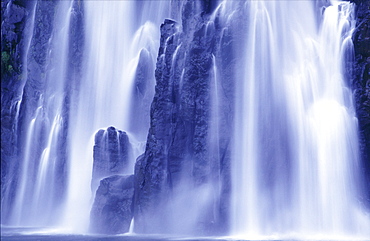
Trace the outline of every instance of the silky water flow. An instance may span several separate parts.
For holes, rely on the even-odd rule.
[[[120,130],[127,131],[136,157],[143,152],[145,140],[142,135],[135,135],[150,127],[144,123],[133,127],[130,123],[130,103],[136,69],[140,56],[145,55],[146,64],[151,66],[152,78],[148,80],[149,97],[154,95],[154,71],[160,36],[158,27],[169,14],[169,5],[166,1],[156,4],[152,2],[118,1],[60,1],[55,4],[55,17],[51,23],[52,30],[48,40],[46,62],[39,81],[41,87],[35,104],[26,102],[24,97],[17,104],[18,111],[26,108],[24,120],[24,142],[18,182],[9,222],[13,226],[56,226],[58,231],[83,233],[87,232],[92,202],[94,196],[91,187],[94,135],[98,130],[113,126]],[[84,32],[83,56],[81,60],[81,72],[76,83],[71,83],[71,78],[68,78],[69,50],[76,42],[71,42],[70,36],[76,33],[70,32],[71,15],[82,3],[84,7],[84,28],[79,30]],[[26,49],[24,75],[35,71],[32,52],[40,38],[36,33],[39,27],[32,23],[38,21],[36,13],[41,10],[44,3],[34,1],[33,15],[29,21],[29,45]],[[64,177],[59,171],[61,142],[61,136],[67,132],[67,150],[66,159],[69,163],[64,163]],[[64,179],[65,188],[54,185]],[[70,100],[68,115],[65,115],[66,109],[65,103]],[[133,173],[134,160],[130,160],[132,169],[129,173]],[[24,90],[32,80],[26,80]],[[136,112],[148,111],[135,108]],[[60,195],[61,188],[67,190]],[[65,123],[69,124],[67,130]]]
[[[319,6],[319,1],[225,1],[220,2],[216,10],[224,25],[241,24],[245,33],[239,36],[239,48],[236,54],[239,68],[235,70],[235,114],[233,152],[231,163],[232,189],[230,212],[230,236],[243,239],[308,238],[318,239],[352,237],[369,237],[369,217],[356,199],[360,193],[358,131],[351,89],[343,63],[352,55],[352,33],[354,29],[354,5],[348,2],[331,0],[329,4]],[[87,233],[90,211],[94,193],[91,188],[94,136],[97,131],[112,126],[128,132],[136,157],[144,151],[148,124],[132,124],[132,95],[136,70],[141,57],[145,58],[152,76],[149,80],[154,95],[154,70],[159,44],[159,25],[170,15],[170,1],[84,1],[84,38],[81,77],[71,90],[68,80],[68,50],[73,43],[68,39],[73,6],[80,3],[76,1],[61,1],[56,4],[56,12],[48,45],[45,69],[40,75],[43,85],[35,102],[19,99],[16,108],[23,117],[23,150],[14,202],[11,208],[10,223],[16,226],[36,225],[41,226],[56,225],[61,232]],[[210,128],[212,133],[210,143],[216,159],[220,159],[219,141],[220,137],[218,116],[222,114],[221,101],[222,88],[219,62],[213,54],[211,100],[213,104],[210,118],[215,120]],[[28,73],[33,71],[32,49],[37,40],[30,30],[29,42],[26,46],[27,56],[24,61],[24,75],[28,83]],[[35,29],[36,11],[40,3],[36,2],[28,27]],[[60,155],[60,146],[66,149],[64,173],[60,173],[60,164],[64,159]],[[64,178],[66,192],[60,195],[58,183]],[[70,98],[69,115],[64,114],[66,97]],[[65,134],[67,144],[61,143]],[[218,189],[216,185],[208,188]]]
[[[139,59],[143,51],[148,59],[147,64],[154,67],[159,44],[159,31],[158,27],[168,10],[166,2],[162,2],[156,6],[158,12],[154,13],[147,7],[151,2],[117,1],[85,1],[86,20],[86,57],[84,61],[86,69],[83,73],[80,91],[72,102],[78,102],[77,108],[72,110],[71,122],[75,124],[71,131],[70,174],[64,220],[65,225],[77,231],[88,228],[91,203],[95,193],[91,193],[90,187],[92,168],[93,141],[95,132],[100,128],[114,126],[120,130],[129,131],[130,141],[134,148],[134,153],[143,153],[145,140],[135,135],[137,131],[147,130],[148,126],[138,126],[134,129],[130,128],[130,116],[133,111],[146,111],[140,109],[130,110],[130,104],[133,87],[133,82]],[[129,174],[133,173],[133,165],[135,160],[130,160],[132,169]],[[154,79],[150,88],[154,90]],[[80,170],[87,170],[82,174]]]
[[[25,135],[23,149],[22,162],[20,166],[20,175],[18,181],[18,186],[15,192],[16,197],[12,210],[13,210],[11,218],[13,224],[18,225],[42,225],[50,221],[53,212],[59,214],[55,207],[59,204],[57,198],[57,191],[58,173],[56,171],[58,163],[58,150],[60,143],[60,138],[62,127],[62,115],[64,95],[68,41],[68,32],[70,21],[70,16],[71,2],[62,2],[59,6],[59,10],[56,15],[53,23],[53,27],[48,46],[48,50],[46,60],[46,65],[51,67],[43,72],[38,76],[43,84],[39,83],[40,92],[36,93],[35,104],[26,97],[20,100],[20,107],[29,115],[24,116]],[[36,62],[32,52],[35,47],[36,41],[31,37],[27,49],[27,54],[24,61],[26,64],[23,72],[27,73],[31,67]],[[31,20],[30,29],[35,28],[34,19]],[[35,18],[35,12],[37,7],[35,4],[33,16],[30,18]],[[32,78],[32,77],[25,74],[26,78]]]
[[[234,234],[241,237],[300,238],[332,238],[369,235],[369,218],[364,214],[358,201],[359,187],[359,152],[357,131],[357,122],[349,84],[345,78],[346,70],[342,67],[346,56],[352,54],[353,47],[351,38],[354,26],[354,5],[348,2],[331,1],[331,5],[319,8],[311,1],[250,1],[243,6],[247,19],[247,24],[245,37],[244,68],[237,84],[239,90],[236,101],[235,147],[233,165],[233,181],[232,226]]]

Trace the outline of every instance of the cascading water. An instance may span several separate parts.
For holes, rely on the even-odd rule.
[[[233,233],[246,237],[282,235],[288,237],[303,236],[321,238],[326,235],[337,237],[353,234],[364,234],[369,226],[368,220],[362,219],[356,201],[358,193],[358,180],[355,175],[359,160],[357,137],[357,126],[351,94],[344,79],[344,70],[342,64],[344,53],[352,49],[351,36],[354,27],[353,16],[353,5],[347,2],[332,1],[330,6],[322,8],[323,15],[317,18],[313,2],[305,1],[249,1],[243,7],[247,14],[246,41],[244,56],[244,73],[238,84],[239,89],[237,93],[235,145],[233,168],[234,191],[232,221]]]
[[[15,104],[19,164],[12,164],[11,185],[15,192],[8,191],[4,208],[9,208],[6,225],[58,226],[58,232],[87,233],[96,187],[105,174],[98,173],[92,184],[94,136],[100,130],[101,159],[109,159],[111,139],[118,139],[124,130],[131,144],[133,157],[123,174],[135,174],[136,183],[130,233],[139,231],[190,235],[204,233],[215,235],[226,234],[243,239],[266,238],[337,238],[369,235],[370,219],[356,199],[360,195],[358,131],[351,88],[345,76],[345,62],[352,53],[352,34],[355,23],[353,3],[341,1],[228,1],[34,1],[29,19],[24,58],[22,95]],[[124,149],[118,143],[117,153]],[[109,139],[109,133],[118,137]]]
[[[113,125],[118,128],[129,131],[136,156],[143,152],[145,137],[142,133],[147,131],[149,120],[141,120],[149,115],[131,117],[135,112],[148,113],[149,103],[143,103],[133,108],[130,101],[136,87],[134,82],[138,64],[143,61],[149,77],[143,85],[147,86],[144,92],[150,100],[154,93],[154,73],[155,59],[159,46],[159,31],[157,27],[165,17],[169,15],[169,3],[163,2],[155,5],[158,11],[152,12],[153,3],[126,1],[115,2],[101,1],[61,1],[48,6],[55,8],[56,16],[50,26],[52,29],[47,47],[42,73],[38,76],[41,86],[37,102],[21,104],[21,108],[28,108],[24,113],[25,139],[24,143],[22,161],[16,194],[9,224],[17,226],[30,225],[34,226],[57,225],[72,232],[87,232],[92,199],[90,187],[92,172],[93,136],[98,129]],[[76,44],[70,37],[75,32],[70,32],[71,13],[83,6],[85,25],[80,31],[84,30],[84,39],[81,73],[71,77],[69,66],[69,48]],[[67,142],[68,155],[63,161],[65,177],[60,172],[58,165],[62,165],[61,142]],[[36,66],[31,47],[28,54],[28,71],[35,72]],[[31,46],[39,44],[41,36],[31,33]],[[45,11],[43,3],[35,1],[35,12]],[[67,132],[67,140],[60,139],[64,132]],[[37,33],[42,26],[32,26]],[[61,181],[65,183],[65,188],[59,186]],[[141,124],[132,125],[135,121]],[[36,19],[37,24],[43,24]],[[66,107],[68,100],[71,104]],[[65,193],[61,193],[64,188]]]
[[[161,3],[158,7],[159,12],[157,16],[149,13],[150,9],[140,13],[147,18],[135,20],[135,14],[139,15],[141,5],[147,6],[147,4],[139,3],[132,1],[111,2],[101,1],[84,1],[86,19],[87,19],[85,28],[87,41],[85,46],[86,56],[84,60],[84,69],[78,93],[73,97],[72,102],[77,103],[76,108],[71,110],[71,123],[75,123],[70,130],[71,141],[70,154],[70,174],[64,221],[64,225],[75,231],[87,230],[89,222],[89,215],[91,207],[92,194],[90,188],[92,168],[93,136],[99,128],[112,125],[120,129],[131,131],[132,135],[131,141],[143,142],[142,136],[135,136],[135,134],[149,127],[144,124],[137,126],[133,130],[130,117],[133,113],[130,109],[130,100],[134,88],[133,83],[137,67],[143,52],[145,53],[147,68],[154,68],[159,36],[156,27],[168,10],[167,4]],[[141,149],[135,152],[143,152],[143,146],[133,143],[133,145]],[[140,107],[138,112],[145,112],[149,106]],[[149,85],[148,89],[153,88],[154,82],[148,79]],[[136,118],[136,122],[141,120]],[[85,170],[82,174],[80,170]]]
[[[61,157],[58,152],[60,147],[63,113],[62,115],[64,97],[66,70],[66,63],[68,44],[67,38],[70,20],[70,16],[71,2],[64,2],[59,5],[59,10],[55,17],[49,43],[45,61],[44,68],[39,70],[38,77],[43,83],[36,87],[40,91],[34,93],[36,97],[33,102],[26,91],[20,107],[31,115],[24,114],[23,126],[26,131],[24,146],[24,151],[20,168],[21,175],[18,180],[18,185],[11,218],[13,223],[17,225],[41,225],[46,222],[50,222],[52,212],[58,213],[58,189],[60,174],[58,171]],[[28,69],[35,65],[36,58],[34,52],[36,41],[31,40],[30,52],[27,56],[29,64]],[[35,76],[29,75],[29,79]],[[35,10],[38,9],[36,4]],[[54,67],[59,64],[58,68]],[[33,69],[31,71],[38,71]]]

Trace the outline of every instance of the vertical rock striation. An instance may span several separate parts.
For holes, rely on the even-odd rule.
[[[101,129],[95,134],[95,143],[93,153],[93,169],[91,186],[93,191],[96,191],[94,203],[90,213],[90,231],[94,233],[115,234],[128,232],[133,214],[132,204],[134,192],[134,175],[121,175],[132,172],[133,167],[129,164],[132,162],[132,148],[126,133],[111,126],[105,130]]]
[[[14,197],[16,188],[19,165],[17,161],[17,154],[18,150],[17,145],[18,141],[17,130],[18,125],[19,103],[22,93],[22,89],[25,81],[22,74],[22,62],[26,55],[25,48],[27,44],[29,33],[29,29],[26,28],[27,24],[31,17],[34,4],[33,2],[15,1],[6,0],[1,2],[1,17],[2,21],[1,30],[1,198],[1,208],[2,206],[1,219],[3,224],[7,223]]]
[[[117,129],[111,126],[105,130],[102,129],[97,132],[95,136],[95,144],[93,150],[93,162],[92,185],[92,190],[95,190],[101,179],[115,174],[120,174],[131,173],[130,164],[132,157],[132,149],[126,132]]]
[[[353,36],[353,40],[355,51],[354,70],[353,74],[354,78],[353,86],[354,84],[356,106],[360,132],[360,143],[362,158],[362,166],[365,179],[363,183],[365,183],[364,188],[366,192],[364,203],[370,208],[370,2],[368,1],[354,0],[357,6],[356,11],[356,31]]]
[[[230,189],[230,152],[229,145],[232,133],[233,114],[233,61],[231,31],[224,28],[220,24],[218,19],[212,21],[210,13],[215,6],[207,1],[186,1],[181,5],[182,21],[181,25],[176,20],[166,19],[161,26],[161,38],[155,73],[156,81],[155,94],[151,108],[151,120],[145,153],[137,159],[135,170],[135,188],[134,207],[135,231],[147,233],[154,232],[196,234],[223,233],[227,229],[229,193]],[[217,144],[210,141],[215,133],[210,133],[211,128],[215,132],[219,132],[220,140]],[[216,68],[216,59],[229,62],[219,69]],[[220,83],[214,84],[215,77],[219,73],[224,79]],[[215,88],[219,88],[220,96],[215,97],[211,95]],[[221,98],[220,106],[213,104],[214,98]],[[221,109],[216,121],[213,117],[216,109]],[[183,220],[185,214],[187,219]]]
[[[14,210],[15,200],[29,200],[36,195],[36,190],[40,188],[36,184],[40,174],[42,158],[49,151],[54,162],[53,167],[53,174],[48,181],[47,190],[42,193],[49,197],[44,199],[40,197],[37,198],[48,203],[48,208],[55,208],[63,202],[65,194],[67,174],[67,139],[70,102],[69,95],[71,86],[76,84],[80,70],[82,51],[83,39],[83,4],[76,1],[69,10],[73,12],[69,18],[70,24],[67,30],[69,38],[65,44],[65,49],[68,49],[68,58],[73,60],[66,65],[67,78],[70,84],[64,86],[58,94],[62,92],[61,96],[54,97],[54,102],[48,100],[50,91],[56,91],[49,86],[61,85],[67,81],[57,81],[53,75],[56,70],[50,66],[63,65],[60,61],[58,49],[63,49],[60,45],[54,46],[54,39],[60,26],[56,16],[63,10],[61,2],[41,1],[2,1],[2,82],[1,86],[2,98],[1,122],[2,134],[2,207],[6,207],[2,213],[2,223],[11,222],[10,212],[20,212],[20,210]],[[26,220],[34,215],[29,213],[38,209],[40,205],[34,202],[28,201],[21,220]],[[61,99],[60,111],[56,103],[60,97]],[[29,147],[29,156],[25,157],[25,151]],[[42,213],[47,213],[44,202]],[[51,148],[49,143],[52,138],[54,146]],[[31,123],[34,123],[34,129],[30,129]],[[60,78],[64,77],[63,73],[59,73]],[[26,137],[32,134],[32,143],[30,143],[31,137]],[[18,202],[18,209],[22,203]]]

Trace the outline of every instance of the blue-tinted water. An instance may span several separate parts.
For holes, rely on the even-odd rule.
[[[35,241],[48,240],[65,240],[82,241],[90,240],[94,241],[113,240],[131,240],[135,241],[135,240],[139,241],[149,240],[147,241],[162,240],[187,240],[191,241],[200,240],[225,240],[223,239],[211,239],[205,238],[199,239],[195,238],[195,239],[191,238],[187,239],[183,238],[171,239],[172,238],[158,237],[136,236],[102,236],[82,235],[14,235],[10,236],[5,236],[1,237],[1,240],[31,240]]]
[[[54,230],[48,229],[43,229],[31,227],[1,227],[1,241],[12,240],[17,240],[47,241],[60,241],[58,240],[67,241],[89,241],[118,240],[147,241],[168,240],[166,241],[175,240],[184,240],[191,241],[200,240],[204,241],[219,240],[231,240],[217,237],[206,237],[194,238],[174,236],[162,235],[147,235],[125,234],[117,235],[79,234],[74,234],[56,233],[59,232]]]
[[[89,241],[118,240],[128,240],[139,241],[172,240],[205,240],[203,241],[212,240],[226,240],[228,239],[210,238],[194,238],[176,237],[172,237],[161,235],[137,235],[133,234],[111,235],[104,235],[84,234],[86,235],[78,234],[72,234],[50,233],[54,231],[48,230],[44,230],[36,228],[17,228],[1,227],[1,240],[22,240],[43,241],[50,240],[54,241],[61,240],[66,241],[70,240],[77,241]]]
[[[253,241],[263,240],[265,241],[328,241],[355,241],[368,241],[367,238],[354,237],[328,238],[330,237],[322,238],[316,238],[292,239],[286,238],[282,239],[270,237],[265,237],[261,238],[251,237],[251,239],[240,239],[236,237],[232,237],[228,236],[220,237],[215,236],[211,237],[197,237],[175,236],[156,234],[147,235],[139,234],[104,235],[84,234],[73,234],[57,233],[57,231],[48,229],[43,229],[31,227],[1,227],[1,241],[13,240],[22,241],[20,240],[41,241],[69,241],[103,241],[108,240],[119,241],[161,241],[159,240],[168,241],[178,241],[180,240],[187,241]]]

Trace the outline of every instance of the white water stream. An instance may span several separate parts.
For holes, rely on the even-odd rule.
[[[141,50],[145,48],[152,61],[151,63],[154,69],[159,43],[159,26],[169,10],[166,2],[162,2],[156,6],[158,12],[154,13],[145,2],[137,3],[133,1],[84,1],[86,24],[86,40],[83,77],[80,86],[80,91],[71,102],[76,104],[76,108],[72,110],[71,121],[73,126],[70,130],[71,141],[70,148],[70,175],[64,221],[63,226],[75,231],[87,231],[89,222],[92,197],[90,186],[92,170],[92,159],[94,134],[98,129],[113,126],[121,130],[128,130],[130,126],[130,102],[136,68]],[[133,150],[142,154],[144,146],[133,141],[142,142],[146,140],[135,140],[135,133],[131,133],[131,142],[141,150]],[[149,88],[154,89],[154,85]],[[140,15],[144,16],[141,20]],[[134,163],[135,159],[130,161]]]
[[[237,59],[241,61],[243,68],[236,70],[235,124],[232,171],[231,235],[246,239],[261,238],[308,238],[369,237],[370,221],[356,199],[360,193],[358,175],[359,159],[357,124],[351,91],[343,75],[343,55],[353,47],[351,39],[354,25],[354,6],[347,2],[331,1],[329,6],[318,8],[315,1],[228,1],[224,0],[218,9],[225,24],[236,24],[243,25],[242,49],[237,50]],[[59,1],[50,43],[45,71],[41,76],[45,86],[32,113],[25,119],[27,127],[23,134],[25,142],[20,169],[20,176],[11,218],[14,225],[45,225],[56,224],[66,232],[83,233],[87,232],[93,195],[91,188],[94,135],[100,129],[112,126],[128,132],[136,156],[143,152],[146,130],[132,128],[131,111],[143,111],[131,108],[134,79],[140,55],[144,56],[154,71],[160,38],[159,26],[170,14],[170,1],[84,1],[84,46],[81,79],[71,94],[70,116],[67,143],[67,190],[62,204],[56,211],[52,201],[58,191],[54,184],[59,182],[55,167],[63,121],[64,90],[71,83],[66,82],[69,40],[71,10],[74,1]],[[216,106],[211,113],[213,120],[221,113],[219,94],[222,90],[217,59],[214,54],[212,88],[216,91],[210,96]],[[214,139],[209,140],[214,149],[214,158],[220,159],[219,127],[222,123],[216,122],[210,127]],[[185,215],[202,213],[203,206],[194,201],[180,204],[192,206],[192,212],[182,209],[178,212]],[[198,216],[192,218],[184,221],[173,220],[180,230],[194,225]],[[196,197],[208,196],[211,189],[218,189],[216,185],[197,190]],[[179,196],[188,196],[188,191],[182,191]],[[154,72],[151,80],[154,85]]]
[[[26,128],[24,149],[17,190],[10,223],[17,226],[43,226],[56,225],[66,231],[83,233],[87,232],[93,195],[90,190],[91,186],[94,136],[98,130],[112,126],[128,132],[136,157],[143,152],[145,139],[136,135],[135,131],[146,133],[148,126],[136,125],[136,130],[130,127],[130,110],[134,79],[141,51],[145,54],[147,64],[154,70],[159,43],[159,27],[163,20],[169,16],[169,2],[101,1],[91,1],[77,2],[73,0],[57,2],[55,9],[56,13],[54,22],[50,23],[53,27],[47,50],[45,70],[38,81],[45,83],[36,105],[34,112],[24,120],[29,121]],[[75,44],[69,41],[72,6],[74,5],[84,8],[84,44],[83,48],[82,77],[70,88],[71,83],[67,83],[68,50]],[[60,144],[59,138],[65,121],[69,122],[67,142],[67,190],[62,205],[57,208],[53,199],[59,189],[53,184],[58,182],[60,173],[56,173],[56,166]],[[66,88],[71,90],[70,120],[63,120],[63,107]],[[154,94],[154,71],[147,87],[149,93]],[[32,35],[30,42],[40,41],[38,36]],[[34,66],[30,65],[23,71],[34,71]],[[31,54],[32,48],[27,48],[27,56]],[[32,28],[36,29],[33,23],[35,17],[31,17]],[[144,112],[137,107],[131,111]],[[36,10],[41,3],[35,3]],[[23,63],[27,64],[27,57]],[[135,160],[131,160],[132,166]],[[45,141],[40,144],[41,139]]]
[[[347,2],[331,1],[331,5],[321,9],[323,14],[318,13],[314,3],[310,1],[250,1],[243,6],[248,21],[245,44],[243,76],[239,78],[237,98],[235,144],[233,167],[233,234],[243,237],[272,237],[276,235],[287,238],[308,237],[344,237],[354,235],[368,235],[369,220],[362,211],[356,199],[360,190],[358,181],[359,152],[357,130],[357,121],[350,91],[343,77],[344,71],[342,62],[345,51],[350,51],[352,47],[351,35],[354,27],[354,6]]]

